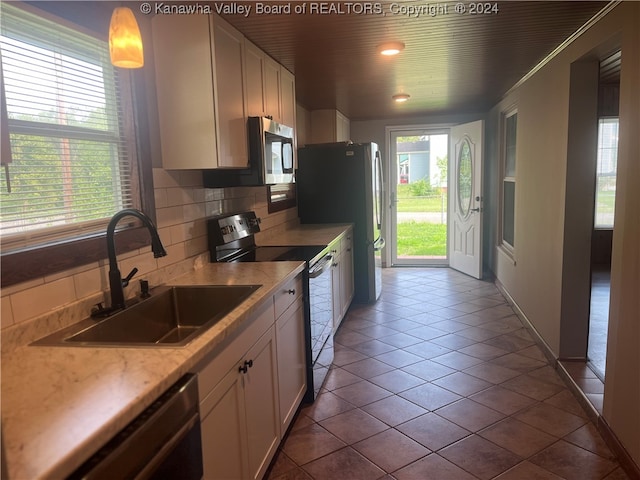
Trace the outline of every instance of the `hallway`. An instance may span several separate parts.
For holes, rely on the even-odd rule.
[[[628,479],[574,397],[541,352],[492,282],[481,282],[447,268],[388,268],[383,270],[383,295],[375,305],[353,305],[338,332],[334,365],[316,402],[303,407],[266,477],[272,480],[358,480],[389,479],[407,480],[538,479]]]

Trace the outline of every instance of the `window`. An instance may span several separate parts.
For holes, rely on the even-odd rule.
[[[503,160],[502,193],[501,243],[508,251],[512,252],[515,246],[515,208],[516,170],[516,143],[517,121],[517,110],[504,115],[503,120]]]
[[[618,129],[619,123],[618,118],[602,118],[599,120],[598,135],[597,158],[595,215],[594,224],[595,228],[603,228],[601,229],[613,228],[614,221],[617,163],[618,135]]]
[[[104,249],[87,242],[103,236],[109,219],[119,210],[132,207],[149,211],[151,204],[141,194],[141,178],[137,158],[130,74],[116,70],[110,63],[107,40],[88,34],[82,27],[72,28],[64,20],[54,21],[27,10],[3,2],[0,35],[1,79],[3,91],[3,110],[2,129],[9,133],[10,153],[3,150],[2,163],[4,170],[0,176],[0,233],[2,237],[2,284],[6,285],[53,272],[53,268],[42,268],[48,257],[37,257],[49,248],[56,248],[60,258],[56,259],[57,271],[104,258]],[[33,271],[30,277],[22,273],[15,277],[16,269]],[[129,239],[138,238],[136,248],[142,247],[138,235],[126,234]],[[70,244],[80,240],[84,241],[81,249]],[[31,269],[20,258],[34,261]],[[119,244],[124,250],[133,248]]]
[[[109,62],[108,43],[60,26],[16,8],[5,8],[3,12],[0,45],[2,52],[2,68],[12,157],[2,181],[0,232],[3,238],[3,248],[24,247],[44,236],[47,240],[103,230],[106,220],[121,209],[132,206],[131,188],[133,172],[129,160],[126,141],[122,134],[122,116],[116,73]]]

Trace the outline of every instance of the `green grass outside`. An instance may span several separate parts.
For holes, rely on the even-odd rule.
[[[408,184],[398,185],[397,194],[397,212],[442,212],[446,213],[447,204],[446,193],[444,198],[440,192],[434,191],[422,196],[414,196],[412,193]]]
[[[446,257],[447,229],[446,224],[411,221],[397,224],[397,257],[421,256],[436,257]],[[447,200],[439,191],[425,192],[425,195],[415,196],[409,184],[398,185],[397,196],[397,212],[431,212],[446,216]]]
[[[446,256],[446,248],[447,226],[444,224],[437,224],[411,221],[406,223],[399,223],[397,226],[397,257],[414,256]]]

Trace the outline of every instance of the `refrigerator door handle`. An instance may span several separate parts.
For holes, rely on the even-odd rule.
[[[384,222],[383,203],[383,190],[384,186],[382,165],[382,161],[381,156],[379,150],[376,150],[375,155],[375,167],[377,171],[376,176],[377,183],[376,187],[378,198],[375,205],[376,215],[375,213],[378,230],[381,230]]]
[[[379,236],[378,239],[373,242],[374,251],[379,251],[383,249],[385,247],[386,243],[386,242],[383,237]]]

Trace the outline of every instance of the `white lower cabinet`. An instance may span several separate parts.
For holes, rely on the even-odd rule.
[[[247,478],[248,464],[246,439],[243,434],[246,430],[246,417],[244,405],[244,394],[242,384],[242,378],[234,367],[223,379],[211,393],[207,399],[208,410],[204,411],[201,404],[201,424],[203,451],[204,479],[238,479]]]
[[[299,275],[266,302],[251,319],[246,320],[244,330],[213,353],[198,369],[204,476],[204,480],[255,480],[263,477],[306,391],[306,364],[304,334],[304,304],[302,294],[302,279]]]
[[[291,423],[306,391],[306,364],[304,318],[304,303],[301,295],[285,312],[276,322],[277,353],[279,380],[280,419],[280,428],[283,436]]]
[[[332,272],[333,292],[333,325],[335,333],[343,320],[354,296],[354,292],[352,236],[352,228],[349,228],[346,233],[333,245],[334,263]]]
[[[257,479],[262,478],[279,444],[280,436],[276,351],[273,303],[269,302],[264,311],[251,321],[251,325],[198,373],[199,385],[204,473],[205,480]],[[246,350],[247,346],[260,332],[265,332]],[[227,368],[229,360],[235,357],[231,368]],[[219,379],[226,365],[226,373]]]

